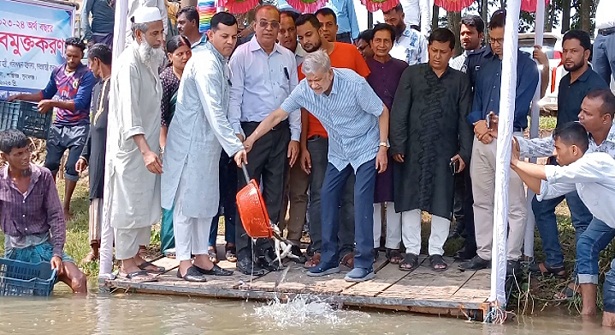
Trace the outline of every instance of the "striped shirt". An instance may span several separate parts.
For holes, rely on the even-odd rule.
[[[337,169],[341,171],[350,164],[355,171],[363,164],[375,158],[379,148],[380,137],[378,117],[382,114],[384,104],[369,85],[365,79],[352,70],[333,68],[334,77],[331,91],[328,95],[315,93],[309,86],[307,80],[303,79],[286,100],[281,104],[281,109],[288,113],[302,107],[310,111],[323,125],[329,136],[329,143],[328,160]]]

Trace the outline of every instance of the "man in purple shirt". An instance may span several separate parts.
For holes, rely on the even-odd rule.
[[[78,268],[70,257],[63,252],[66,236],[66,226],[57,190],[51,172],[46,168],[36,166],[30,162],[31,153],[29,147],[29,140],[21,131],[15,130],[0,131],[0,155],[9,165],[0,170],[0,226],[5,235],[5,258],[34,263],[43,262],[50,262],[52,268],[57,270],[59,280],[69,285],[74,293],[87,293],[87,282],[86,277]]]
[[[47,154],[45,163],[45,167],[51,170],[54,180],[59,169],[61,160],[65,151],[69,150],[68,160],[65,165],[65,195],[63,209],[65,218],[70,218],[70,201],[79,177],[75,167],[85,144],[90,127],[89,112],[92,89],[96,81],[91,71],[80,62],[84,54],[85,44],[77,38],[71,37],[65,41],[66,48],[65,53],[66,63],[54,69],[47,87],[41,91],[29,94],[19,94],[9,97],[7,101],[20,100],[38,102],[39,112],[46,113],[55,108],[56,116],[46,143]],[[51,99],[56,95],[58,99]]]

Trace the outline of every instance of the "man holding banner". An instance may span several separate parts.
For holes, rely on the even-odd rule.
[[[65,54],[66,62],[52,71],[50,80],[44,90],[34,93],[9,96],[8,101],[19,100],[38,102],[38,110],[42,113],[46,113],[56,109],[56,116],[50,130],[46,145],[47,154],[44,166],[50,170],[55,178],[65,151],[69,149],[69,155],[65,167],[65,194],[63,207],[65,220],[70,220],[70,202],[79,177],[75,167],[85,144],[89,131],[90,124],[89,113],[92,89],[96,81],[91,71],[81,63],[86,45],[77,38],[72,37],[65,40]]]

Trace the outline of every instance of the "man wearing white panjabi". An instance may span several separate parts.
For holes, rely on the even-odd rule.
[[[121,261],[120,275],[134,281],[147,281],[156,280],[148,272],[160,272],[164,270],[144,261],[138,254],[139,245],[149,245],[151,226],[160,219],[160,175],[162,171],[162,162],[159,157],[160,107],[162,89],[157,70],[165,58],[161,47],[164,40],[162,19],[158,8],[144,7],[137,10],[131,19],[134,41],[119,57],[114,64],[111,82],[108,136],[106,157],[105,186],[105,211],[115,234],[116,258]]]
[[[247,155],[241,142],[230,125],[228,118],[230,83],[230,75],[227,61],[235,46],[237,33],[237,22],[234,16],[224,11],[214,15],[211,20],[211,29],[207,32],[208,42],[194,51],[193,55],[186,65],[178,92],[177,103],[174,119],[169,128],[166,147],[164,151],[165,171],[162,176],[162,207],[169,210],[174,207],[173,222],[176,250],[176,258],[181,262],[176,276],[187,281],[200,282],[206,281],[205,275],[228,276],[233,273],[212,263],[208,255],[208,240],[211,223],[218,210],[219,196],[219,163],[222,147],[230,157],[239,156],[244,162]],[[193,263],[192,255],[196,256]]]
[[[127,16],[129,19],[133,17],[138,9],[146,7],[159,9],[164,30],[164,36],[167,36],[168,28],[168,13],[165,0],[128,0],[128,11]],[[130,45],[134,39],[130,25],[127,25],[125,42],[127,49]]]

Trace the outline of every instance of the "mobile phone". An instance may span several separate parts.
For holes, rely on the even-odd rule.
[[[456,161],[451,161],[449,165],[450,167],[451,172],[454,176],[456,174],[459,168],[459,161],[455,160]]]

